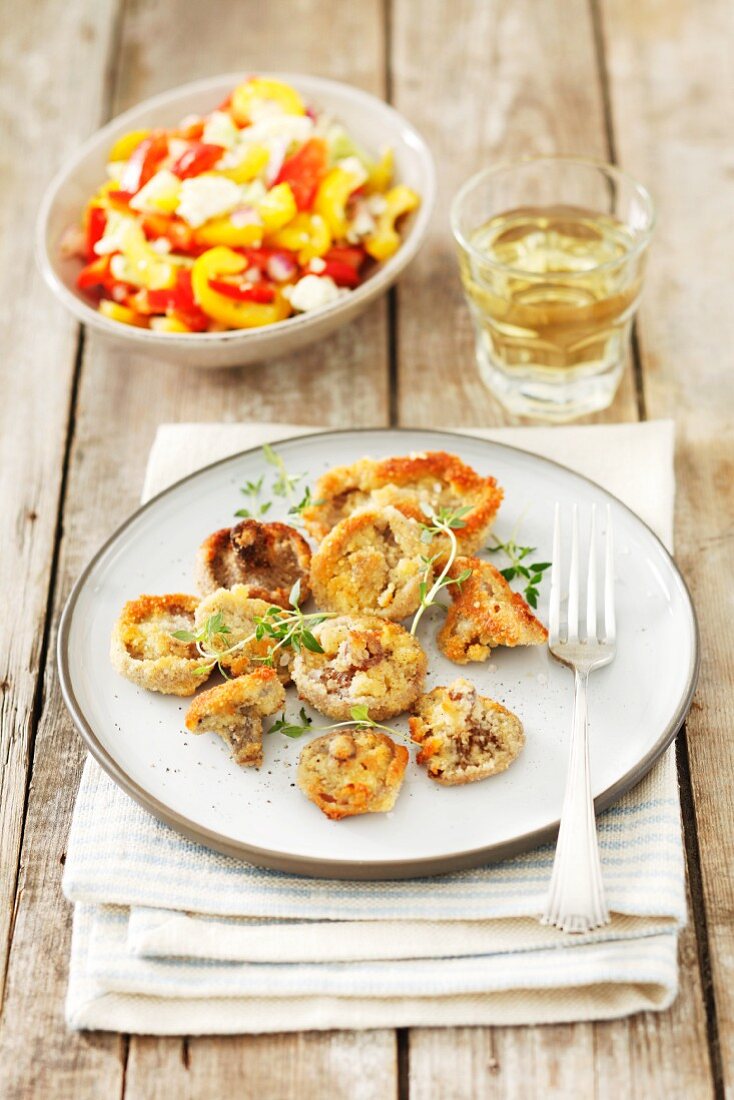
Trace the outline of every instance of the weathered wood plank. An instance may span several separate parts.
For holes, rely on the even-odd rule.
[[[53,301],[37,270],[32,247],[34,221],[44,188],[58,165],[102,119],[109,96],[105,68],[116,25],[117,0],[71,0],[63,5],[39,2],[5,6],[0,44],[3,78],[0,88],[0,220],[0,375],[3,397],[0,407],[0,491],[6,534],[0,562],[0,590],[4,592],[2,650],[0,658],[0,990],[21,1014],[13,1023],[21,1048],[3,1030],[0,1042],[0,1091],[4,1097],[39,1095],[47,1033],[55,1027],[67,1049],[67,1086],[72,1074],[82,1093],[88,1080],[105,1081],[107,1092],[118,1090],[122,1075],[118,1038],[107,1035],[91,1043],[65,1038],[59,1028],[57,1004],[46,995],[63,987],[66,915],[58,892],[59,850],[50,838],[40,838],[30,866],[27,859],[18,873],[28,779],[45,660],[48,593],[52,575],[78,335],[77,326]],[[26,912],[49,893],[55,901],[44,910],[56,914],[36,952],[28,956],[22,977],[16,972],[5,989],[7,955],[19,900]],[[57,803],[70,810],[72,791],[52,790],[45,812]],[[27,1073],[18,1077],[17,1049],[21,1049]],[[61,752],[53,764],[58,778],[65,758]]]
[[[734,448],[734,320],[730,306],[731,260],[730,235],[733,164],[730,141],[734,125],[734,82],[730,46],[734,32],[734,8],[724,0],[702,4],[652,2],[640,5],[627,0],[610,0],[601,6],[619,154],[623,165],[648,183],[658,206],[659,219],[640,324],[646,403],[651,416],[675,416],[678,434],[678,495],[677,556],[692,588],[700,620],[704,659],[698,696],[687,729],[722,1063],[726,1088],[734,1091],[734,887],[729,862],[734,840],[734,773],[731,750],[731,692],[734,681],[734,659],[730,642],[734,600],[728,578],[732,565]]]
[[[564,4],[435,2],[422,5],[420,23],[413,19],[414,9],[407,0],[398,0],[394,9],[392,75],[394,102],[425,134],[440,164],[439,203],[431,235],[419,261],[399,284],[397,325],[400,418],[404,423],[434,425],[502,423],[502,414],[482,385],[474,366],[471,325],[463,300],[448,223],[448,206],[460,183],[479,167],[533,153],[578,153],[609,159],[604,102],[591,13],[584,0]],[[705,1020],[693,931],[686,932],[681,943],[681,994],[672,1012],[603,1024],[519,1029],[422,1030],[410,1033],[410,1097],[521,1097],[605,1094],[605,1088],[635,1095],[661,1095],[657,1082],[680,1083],[680,1051],[685,1048],[689,1066],[684,1084],[708,1085]],[[595,420],[635,419],[638,413],[633,380],[629,371],[612,408]],[[422,80],[422,73],[431,70],[431,83]]]
[[[608,158],[604,111],[587,0],[553,3],[459,0],[455,3],[433,0],[421,4],[419,20],[411,0],[395,0],[393,26],[392,86],[394,103],[418,127],[430,145],[438,166],[438,201],[431,229],[418,261],[409,269],[398,287],[397,335],[400,419],[404,424],[434,426],[502,424],[506,416],[481,382],[474,360],[472,324],[463,296],[449,223],[450,202],[462,183],[477,170],[532,154],[566,153]],[[627,371],[612,409],[603,416],[588,419],[624,420],[637,418],[632,375]]]
[[[99,543],[137,503],[147,453],[158,422],[171,420],[268,419],[344,425],[384,423],[387,415],[387,333],[385,305],[381,303],[349,330],[293,359],[238,371],[198,373],[144,360],[90,336],[85,347],[71,454],[54,620],[75,576]],[[120,51],[120,76],[114,104],[116,110],[168,86],[215,71],[276,68],[327,73],[381,92],[384,70],[381,4],[349,5],[302,0],[276,6],[220,2],[184,6],[185,18],[172,19],[170,9],[138,2],[126,4]],[[4,1051],[14,1061],[13,1076],[19,1095],[39,1074],[32,1060],[43,1042],[43,1081],[61,1097],[107,1096],[114,1087],[103,1072],[95,1082],[76,1072],[75,1050],[88,1039],[68,1039],[61,1016],[68,954],[68,909],[58,892],[59,867],[83,753],[59,697],[54,668],[48,668],[47,698],[38,735],[23,858],[34,891],[21,894],[11,956]],[[163,1083],[176,1080],[181,1095],[242,1096],[244,1066],[248,1080],[266,1082],[280,1073],[285,1096],[322,1096],[324,1087],[338,1096],[346,1065],[366,1097],[388,1097],[395,1091],[395,1041],[392,1031],[360,1035],[288,1036],[215,1040],[130,1040],[125,1089],[137,1098],[169,1093]],[[43,1009],[34,1008],[37,995],[26,979],[43,971]],[[60,761],[63,765],[63,790],[58,783]]]

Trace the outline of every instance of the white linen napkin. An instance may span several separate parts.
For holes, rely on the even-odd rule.
[[[589,936],[569,938],[538,924],[554,854],[550,845],[492,866],[429,879],[381,883],[314,880],[253,867],[190,842],[150,816],[122,793],[91,759],[87,761],[73,818],[63,888],[75,907],[67,1012],[69,1026],[162,1034],[236,1033],[309,1029],[533,1023],[602,1018],[669,1006],[677,991],[677,932],[685,920],[684,868],[674,751],[672,747],[639,785],[600,817],[600,844],[613,923]],[[588,475],[628,503],[671,546],[674,490],[672,423],[469,431],[544,454]],[[314,430],[289,425],[179,424],[160,427],[149,460],[144,499],[198,467],[252,445]]]

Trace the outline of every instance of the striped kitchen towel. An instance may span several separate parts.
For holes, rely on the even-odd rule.
[[[635,789],[600,817],[600,843],[613,923],[589,936],[569,938],[536,922],[547,888],[553,853],[550,844],[496,865],[433,878],[393,882],[347,882],[309,879],[251,866],[188,841],[138,807],[89,759],[86,765],[73,820],[63,886],[75,909],[67,1011],[69,1026],[155,1034],[281,1031],[312,1028],[530,1023],[602,1018],[668,1006],[677,988],[677,933],[685,919],[685,886],[674,750],[670,750]],[[673,534],[672,424],[654,424],[474,432],[540,452],[582,471],[626,501],[670,545]],[[147,497],[199,466],[249,446],[309,430],[288,425],[163,425],[151,454],[144,493]]]

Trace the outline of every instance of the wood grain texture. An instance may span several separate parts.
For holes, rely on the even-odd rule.
[[[418,21],[412,0],[397,0],[393,3],[391,81],[395,105],[421,130],[437,160],[439,184],[437,204],[429,236],[417,263],[410,268],[399,285],[396,345],[399,365],[399,410],[401,423],[419,426],[492,425],[507,419],[479,378],[475,362],[472,324],[463,296],[449,223],[449,204],[462,183],[479,169],[532,154],[564,153],[608,158],[603,99],[587,0],[561,0],[539,4],[531,0],[455,0],[425,0]],[[637,416],[633,382],[628,370],[613,407],[604,416],[586,419],[628,420]]]
[[[734,1093],[734,881],[730,868],[734,844],[734,766],[732,754],[731,694],[734,677],[731,626],[734,616],[734,592],[728,580],[734,563],[734,321],[731,306],[731,248],[734,109],[734,78],[730,48],[734,33],[734,8],[724,0],[701,4],[649,2],[641,6],[626,0],[608,0],[601,6],[612,93],[612,106],[622,165],[648,183],[658,206],[658,231],[652,254],[640,325],[646,403],[651,416],[675,416],[677,427],[678,521],[676,532],[677,557],[690,584],[700,619],[703,661],[699,691],[687,725],[687,732],[713,979],[712,1009],[716,1011],[724,1085]]]
[[[19,1097],[40,1079],[60,1097],[105,1097],[129,1088],[136,1097],[162,1095],[166,1081],[178,1081],[181,1096],[243,1097],[243,1066],[249,1081],[264,1083],[281,1072],[282,1096],[307,1100],[328,1093],[347,1095],[344,1074],[347,1065],[367,1100],[389,1097],[396,1087],[395,1035],[391,1032],[236,1038],[219,1043],[212,1040],[100,1039],[67,1035],[63,1021],[70,912],[59,891],[60,866],[83,755],[82,746],[63,708],[53,665],[46,672],[46,698],[37,738],[24,847],[24,890],[19,894],[0,1053],[10,1068],[11,1087]],[[186,420],[286,420],[343,426],[385,423],[387,416],[387,329],[385,302],[376,304],[357,324],[295,358],[236,371],[198,373],[134,356],[91,334],[85,344],[71,450],[54,623],[75,577],[100,543],[138,503],[145,462],[158,422]],[[298,0],[273,6],[221,2],[185,6],[186,19],[171,20],[167,6],[127,3],[115,60],[119,73],[113,100],[114,113],[161,89],[207,73],[274,69],[317,72],[343,78],[382,93],[384,76],[382,5],[377,3],[350,5],[320,0]],[[87,1061],[99,1045],[110,1058],[98,1060],[94,1076],[79,1071],[80,1052]],[[348,62],[343,43],[360,42],[359,58]],[[61,762],[65,783],[57,782]]]
[[[420,261],[408,272],[398,291],[397,333],[400,418],[404,423],[434,425],[501,423],[504,416],[480,382],[474,362],[471,323],[462,296],[448,221],[449,202],[462,181],[482,166],[533,153],[575,153],[608,159],[610,153],[603,79],[591,10],[585,0],[562,4],[430,2],[422,5],[422,20],[417,26],[409,0],[397,0],[393,7],[391,80],[395,104],[423,131],[440,165],[437,214]],[[672,1012],[601,1024],[531,1029],[482,1029],[413,1031],[410,1038],[411,1097],[423,1100],[437,1094],[450,1098],[567,1096],[574,1080],[577,1095],[589,1095],[604,1082],[630,1081],[617,1095],[698,1095],[692,1091],[655,1092],[660,1082],[705,1094],[710,1082],[706,1042],[706,1024],[694,933],[688,930],[681,939],[681,993]],[[614,421],[638,418],[634,381],[628,371],[612,408],[592,419]],[[688,1034],[689,1070],[681,1077],[676,1046]],[[431,67],[431,96],[420,75]],[[522,1075],[519,1070],[530,1063],[533,1072]]]
[[[114,4],[86,2],[67,5],[55,16],[51,2],[14,6],[5,14],[0,45],[0,314],[3,353],[0,357],[0,498],[3,503],[5,535],[0,562],[0,590],[3,596],[3,631],[0,646],[0,916],[0,996],[2,991],[28,778],[39,667],[43,655],[49,579],[52,565],[78,330],[43,286],[31,245],[35,217],[42,193],[56,166],[98,122],[107,43],[114,20]],[[82,64],[59,88],[56,74],[74,52]],[[57,30],[51,42],[45,32],[52,18]]]

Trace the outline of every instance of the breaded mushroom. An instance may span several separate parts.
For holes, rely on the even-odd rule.
[[[231,588],[238,583],[248,585],[252,597],[285,607],[289,607],[289,596],[294,584],[301,581],[300,598],[302,603],[310,596],[309,577],[312,551],[303,536],[291,526],[278,522],[263,523],[255,519],[247,519],[232,528],[224,528],[211,534],[198,549],[196,560],[196,582],[201,595],[208,595],[220,588]]]
[[[525,739],[522,723],[514,714],[490,698],[480,696],[474,686],[466,679],[458,679],[449,687],[438,687],[419,699],[414,716],[409,719],[412,740],[421,746],[416,760],[419,765],[425,765],[429,777],[444,785],[458,785],[480,780],[504,771],[521,752]]]
[[[359,814],[390,811],[393,807],[402,784],[409,755],[405,747],[397,744],[388,736],[371,728],[350,731],[338,731],[316,738],[303,749],[298,766],[297,781],[304,794],[332,821]]]
[[[454,532],[464,552],[470,553],[482,545],[503,498],[503,492],[493,477],[482,477],[453,454],[438,451],[378,460],[364,458],[347,467],[336,467],[319,478],[314,494],[316,502],[301,513],[308,530],[318,540],[323,539],[336,524],[363,506],[408,505],[418,508],[424,504],[436,510],[443,508],[452,511],[461,508],[470,509],[462,518],[463,526]]]
[[[422,581],[432,582],[432,566],[426,564],[426,545],[421,540],[421,528],[418,522],[391,505],[382,509],[366,508],[358,511],[338,523],[323,540],[313,557],[311,579],[315,599],[320,608],[341,613],[366,612],[393,620],[403,619],[415,612],[420,604],[420,587]]]
[[[111,662],[116,671],[139,686],[151,691],[182,696],[192,695],[207,678],[208,673],[197,673],[203,663],[194,643],[179,640],[172,635],[179,631],[194,632],[195,614],[199,601],[197,597],[183,594],[143,595],[125,604],[113,630],[110,653]]]
[[[427,665],[426,657],[417,640],[399,625],[376,616],[352,615],[327,620],[314,628],[313,633],[323,649],[322,653],[301,649],[294,659],[292,674],[300,696],[325,715],[340,720],[349,720],[354,706],[366,706],[371,721],[381,722],[408,709],[421,692]]]
[[[237,677],[260,667],[263,658],[268,656],[276,643],[266,637],[259,639],[255,638],[256,626],[255,617],[264,617],[272,605],[261,599],[252,598],[249,587],[237,584],[230,589],[221,588],[200,601],[194,620],[198,631],[214,616],[221,616],[221,621],[227,629],[226,633],[215,634],[211,640],[211,647],[219,653],[239,645],[235,652],[220,657],[221,666],[231,675]],[[275,669],[284,684],[290,679],[290,666],[293,651],[282,646],[275,655]]]
[[[547,640],[548,632],[521,595],[513,591],[503,576],[491,563],[474,558],[456,557],[448,576],[456,577],[467,569],[471,569],[471,575],[459,585],[449,585],[448,592],[452,599],[444,624],[438,635],[438,645],[449,659],[459,664],[486,660],[495,646],[511,647],[544,644]]]
[[[273,668],[262,667],[253,672],[209,689],[198,696],[190,705],[185,718],[185,726],[192,734],[215,733],[232,748],[232,758],[238,765],[260,767],[263,759],[263,733],[262,718],[280,711],[285,706],[285,690]]]

